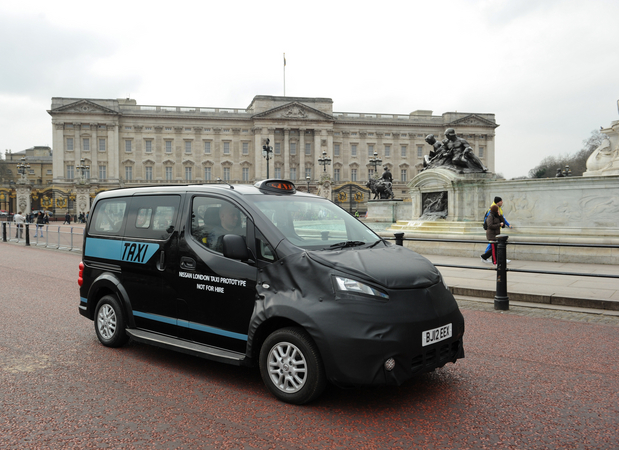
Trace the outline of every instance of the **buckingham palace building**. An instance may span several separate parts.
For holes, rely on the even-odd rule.
[[[332,99],[257,95],[246,108],[139,105],[134,99],[97,99],[53,97],[50,111],[53,130],[53,185],[68,187],[79,179],[87,180],[91,194],[110,188],[157,184],[226,182],[231,183],[251,183],[268,177],[290,179],[298,186],[316,192],[320,183],[328,178],[334,189],[345,184],[364,185],[369,178],[388,167],[393,175],[395,197],[408,198],[407,183],[422,169],[423,157],[433,149],[424,140],[430,133],[443,140],[445,128],[455,128],[459,136],[467,140],[486,167],[493,172],[495,164],[495,130],[497,126],[494,114],[451,112],[435,115],[430,110],[419,110],[406,114],[334,112]],[[272,151],[269,161],[262,154],[268,138]]]

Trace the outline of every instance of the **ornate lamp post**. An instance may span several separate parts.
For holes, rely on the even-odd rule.
[[[265,159],[266,157],[267,167],[267,180],[269,177],[269,160],[272,158],[273,148],[272,146],[269,146],[270,140],[269,138],[266,139],[266,143],[267,144],[262,147],[262,154]]]
[[[30,168],[30,165],[26,162],[26,157],[21,157],[21,162],[17,164],[18,173],[22,175],[21,176],[22,181],[27,181],[26,170]]]
[[[320,165],[323,165],[323,172],[326,172],[326,166],[331,164],[331,158],[328,158],[327,155],[326,151],[323,150],[321,158],[318,158],[318,161]]]
[[[310,193],[310,182],[311,178],[308,176],[306,177],[307,187],[307,192]]]
[[[382,159],[378,158],[378,153],[375,151],[373,155],[375,156],[369,160],[370,164],[374,167],[374,174],[377,174],[377,166],[378,166],[382,163]]]
[[[84,181],[84,172],[90,169],[90,166],[85,164],[85,160],[82,158],[80,161],[80,165],[78,165],[77,164],[76,169],[80,171],[81,176],[81,180]]]

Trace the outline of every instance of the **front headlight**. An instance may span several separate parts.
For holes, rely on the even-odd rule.
[[[338,276],[334,276],[336,288],[341,291],[352,293],[360,293],[379,297],[383,299],[389,299],[389,296],[385,293],[378,290],[368,285],[355,280]]]

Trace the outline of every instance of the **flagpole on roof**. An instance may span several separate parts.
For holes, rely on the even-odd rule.
[[[286,63],[285,52],[283,55],[283,83],[284,97],[286,96],[285,85],[285,73]]]

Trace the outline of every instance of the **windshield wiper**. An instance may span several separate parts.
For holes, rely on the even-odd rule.
[[[384,242],[384,241],[382,238],[378,240],[369,246],[368,248],[372,248],[376,246],[378,244],[382,242]]]
[[[329,246],[328,248],[324,248],[323,250],[332,249],[340,249],[349,247],[353,247],[357,246],[364,245],[367,243],[363,241],[344,241]]]

